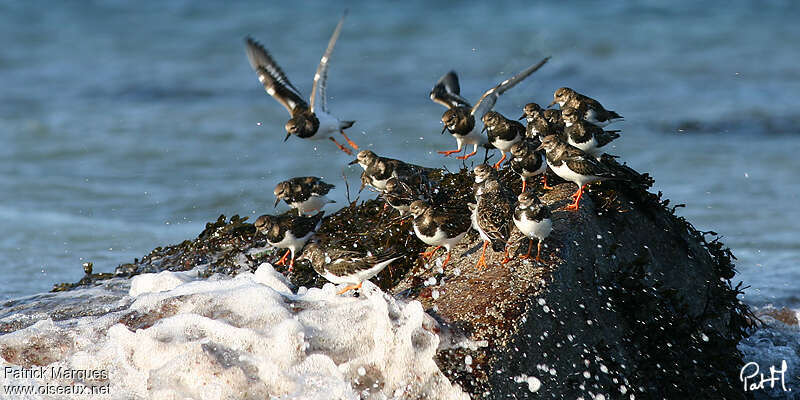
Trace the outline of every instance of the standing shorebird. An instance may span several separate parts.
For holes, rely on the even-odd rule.
[[[460,94],[460,88],[456,71],[451,71],[441,77],[430,93],[431,100],[448,108],[442,116],[441,120],[443,124],[442,135],[447,129],[457,141],[458,148],[454,150],[437,152],[447,156],[455,153],[461,152],[465,145],[473,144],[473,152],[456,158],[461,159],[466,159],[476,154],[478,146],[485,146],[490,142],[476,126],[476,117],[480,119],[488,112],[492,110],[500,95],[510,89],[536,71],[548,61],[549,56],[538,63],[531,66],[485,92],[474,106],[470,105]]]
[[[562,117],[565,123],[565,133],[569,144],[582,150],[600,160],[605,151],[605,146],[609,144],[612,140],[619,138],[620,136],[617,130],[612,130],[606,131],[595,125],[581,119],[581,116],[577,109],[569,107],[562,108]]]
[[[536,150],[541,143],[536,139],[527,138],[515,144],[511,148],[512,158],[510,164],[512,170],[520,175],[522,182],[522,192],[526,192],[526,183],[529,178],[539,175],[545,178],[544,174],[547,168],[546,156],[544,150]]]
[[[529,103],[524,106],[522,115],[519,119],[526,119],[527,124],[526,129],[526,137],[531,138],[536,138],[540,140],[544,137],[555,134],[560,135],[565,140],[567,139],[563,135],[563,122],[560,121],[560,110],[544,110],[536,103]],[[557,123],[548,118],[553,111],[559,114],[554,117],[562,123]]]
[[[433,250],[419,254],[424,257],[432,257],[435,252],[441,247],[445,247],[447,255],[442,265],[442,269],[446,266],[450,258],[452,248],[460,242],[468,231],[470,226],[469,221],[461,214],[451,213],[441,209],[437,208],[422,200],[416,200],[410,206],[409,210],[414,217],[413,224],[414,231],[417,237],[425,243],[432,246],[436,246]]]
[[[583,191],[586,185],[593,182],[614,179],[620,179],[603,164],[590,155],[579,149],[564,142],[554,135],[543,138],[541,146],[537,149],[545,149],[548,164],[553,171],[562,178],[578,185],[578,189],[573,196],[574,202],[565,208],[568,210],[578,210]]]
[[[324,249],[314,242],[306,246],[300,259],[307,259],[318,274],[334,284],[348,284],[345,288],[336,293],[340,295],[350,290],[360,289],[363,282],[375,276],[394,261],[402,257],[402,254],[390,253],[375,255],[369,253],[365,255],[357,252],[332,248]]]
[[[278,216],[268,215],[263,215],[257,218],[254,224],[256,231],[266,236],[267,242],[272,246],[278,248],[288,248],[287,252],[281,258],[275,265],[284,265],[287,257],[291,254],[289,273],[292,271],[296,255],[319,228],[322,222],[324,211],[313,216],[291,215],[286,214]]]
[[[275,206],[283,199],[290,207],[298,210],[298,214],[309,214],[314,213],[322,209],[326,204],[336,202],[325,196],[336,186],[326,183],[317,177],[295,177],[277,184],[274,190],[274,196],[276,197]]]
[[[512,198],[511,192],[502,187],[498,180],[486,180],[474,208],[473,221],[476,226],[480,236],[484,242],[481,255],[475,267],[479,269],[486,266],[485,257],[486,249],[490,243],[494,252],[505,251],[503,265],[509,261],[507,244],[511,233],[511,221],[513,213]]]
[[[508,119],[498,112],[490,111],[483,116],[482,120],[484,124],[484,129],[488,131],[488,139],[490,143],[501,152],[502,157],[493,167],[498,170],[506,158],[506,152],[510,151],[511,147],[525,138],[527,128],[517,121]]]
[[[337,145],[339,149],[351,156],[352,152],[337,142],[333,136],[336,132],[340,133],[351,147],[357,150],[358,146],[347,137],[343,130],[352,126],[355,121],[346,121],[340,120],[329,113],[327,108],[326,87],[329,62],[345,18],[346,12],[336,27],[330,39],[326,50],[322,57],[314,78],[314,83],[310,98],[310,106],[303,100],[301,95],[269,53],[260,43],[250,37],[245,38],[247,54],[250,63],[268,94],[274,98],[287,109],[292,118],[285,124],[286,135],[285,142],[292,134],[304,139],[318,140],[328,139]]]
[[[473,172],[475,184],[473,186],[473,193],[476,199],[482,195],[486,182],[494,180],[498,180],[498,174],[496,170],[490,166],[486,164],[480,164],[474,167]]]
[[[399,212],[401,218],[404,216],[410,211],[410,204],[421,198],[421,193],[418,193],[414,187],[399,179],[392,176],[386,183],[385,189],[382,194],[383,197],[387,204]]]
[[[358,164],[365,170],[362,176],[362,183],[368,184],[378,190],[385,191],[388,180],[393,177],[402,180],[411,180],[421,174],[420,167],[398,160],[379,156],[370,150],[362,150],[357,154],[357,158],[349,163],[349,165]]]
[[[518,203],[514,211],[514,215],[513,220],[515,225],[525,236],[529,238],[529,244],[527,254],[519,257],[523,259],[529,258],[534,238],[538,239],[537,253],[534,261],[543,262],[540,257],[542,244],[552,231],[552,223],[550,210],[544,205],[539,200],[534,194],[524,192],[518,196]]]
[[[577,109],[582,116],[582,119],[599,127],[603,127],[613,122],[624,119],[619,114],[613,111],[607,110],[597,101],[589,97],[583,95],[567,87],[563,87],[556,90],[554,94],[554,99],[549,106],[558,103],[561,108],[570,107]]]

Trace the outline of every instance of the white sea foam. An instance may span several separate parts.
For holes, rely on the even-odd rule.
[[[49,319],[0,337],[4,366],[20,371],[19,365],[44,364],[46,369],[106,371],[106,377],[59,378],[47,373],[42,377],[7,377],[3,385],[109,386],[106,393],[91,398],[220,399],[229,398],[322,399],[417,399],[468,399],[467,395],[450,383],[437,367],[433,359],[440,340],[432,321],[417,301],[406,303],[388,296],[370,282],[364,282],[360,297],[338,296],[332,284],[292,294],[288,281],[268,264],[262,264],[254,274],[244,273],[230,279],[220,277],[204,280],[192,278],[195,274],[165,272],[141,275],[133,279],[130,292],[132,299],[129,308],[97,317],[83,317],[54,322]],[[37,394],[27,398],[43,398]]]

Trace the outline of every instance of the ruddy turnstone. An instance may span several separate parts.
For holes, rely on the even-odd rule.
[[[336,202],[325,196],[336,186],[323,182],[319,177],[296,177],[277,184],[274,190],[274,194],[276,198],[275,207],[281,199],[291,207],[298,210],[298,214],[309,214],[321,210],[326,204]]]
[[[580,201],[585,186],[593,182],[612,179],[618,179],[611,170],[590,155],[579,149],[564,142],[554,135],[543,138],[541,146],[537,149],[544,149],[546,152],[547,161],[550,168],[559,176],[578,185],[578,190],[573,196],[574,202],[565,208],[568,210],[578,210]]]
[[[413,186],[397,178],[393,177],[386,182],[385,189],[382,194],[385,201],[393,208],[399,211],[401,217],[405,216],[409,211],[411,203],[416,200],[420,199],[420,195]]]
[[[442,133],[448,130],[457,141],[458,149],[446,151],[439,151],[439,153],[448,156],[462,151],[464,145],[473,144],[473,152],[456,158],[461,159],[466,159],[476,154],[478,146],[485,146],[490,142],[476,127],[476,117],[481,118],[493,108],[499,96],[519,83],[546,63],[550,59],[547,57],[540,62],[529,67],[485,92],[474,106],[470,105],[460,94],[460,88],[456,71],[451,71],[441,77],[430,93],[431,100],[448,108],[441,118],[443,125]]]
[[[365,255],[357,252],[332,248],[323,249],[318,243],[311,243],[306,246],[300,258],[309,260],[312,266],[317,273],[334,284],[348,284],[336,294],[343,294],[350,290],[360,289],[363,282],[375,276],[392,262],[402,257],[402,254],[394,253],[379,254],[373,255],[369,252]]]
[[[437,208],[422,200],[416,200],[410,206],[409,210],[414,217],[413,224],[414,231],[417,237],[425,243],[432,246],[436,246],[433,250],[419,254],[424,257],[432,257],[435,252],[441,247],[445,247],[447,255],[441,267],[444,268],[450,259],[452,248],[460,242],[469,230],[470,226],[470,221],[466,219],[464,215],[453,213]]]
[[[564,107],[562,110],[562,117],[565,123],[565,132],[569,144],[578,148],[593,156],[599,160],[605,152],[605,146],[615,139],[620,137],[618,130],[612,130],[606,131],[596,125],[580,119],[581,115],[578,110],[570,107]]]
[[[523,109],[523,114],[519,119],[526,119],[527,124],[526,129],[526,137],[531,138],[536,138],[540,139],[553,134],[563,135],[563,122],[560,121],[560,110],[544,110],[536,103],[527,103]],[[558,123],[553,122],[545,115],[554,111],[559,114],[555,117],[558,121]]]
[[[504,190],[498,180],[490,179],[485,181],[480,195],[477,199],[477,205],[475,209],[473,218],[478,231],[484,242],[481,255],[475,267],[479,269],[486,266],[485,255],[487,246],[491,243],[493,251],[505,250],[504,264],[509,261],[507,245],[511,231],[510,225],[513,214],[513,197],[508,190]]]
[[[277,216],[269,215],[263,215],[257,218],[254,224],[256,230],[266,236],[267,242],[272,246],[278,248],[288,248],[288,250],[283,256],[275,265],[281,265],[285,264],[286,257],[291,254],[290,266],[289,271],[293,269],[295,258],[295,254],[301,250],[306,243],[320,227],[324,211],[312,216],[291,215],[286,214]]]
[[[482,120],[484,124],[484,129],[488,130],[488,139],[491,144],[501,152],[502,157],[494,166],[495,169],[499,169],[501,165],[506,158],[506,152],[510,151],[511,147],[516,143],[520,141],[525,137],[526,129],[522,124],[517,121],[508,119],[498,112],[490,111],[483,116]]]
[[[524,259],[530,257],[530,254],[534,238],[538,239],[537,253],[535,260],[542,263],[541,257],[540,259],[542,243],[549,235],[552,230],[552,223],[550,210],[544,205],[539,200],[533,193],[524,192],[518,196],[518,202],[514,212],[513,220],[515,225],[523,234],[529,238],[529,244],[527,254],[519,257]]]
[[[490,166],[486,164],[480,164],[474,167],[473,172],[475,184],[473,186],[473,193],[476,198],[477,199],[482,193],[486,182],[490,180],[498,180],[498,174],[496,170]]]
[[[547,164],[544,150],[536,150],[541,143],[538,138],[535,139],[527,138],[525,140],[515,143],[510,149],[512,156],[510,164],[512,170],[520,175],[522,182],[522,192],[525,193],[527,179],[544,173],[547,168]]]
[[[606,110],[598,101],[578,93],[570,88],[563,87],[556,90],[554,94],[554,99],[549,106],[558,103],[562,109],[565,107],[571,107],[576,109],[583,115],[582,119],[595,125],[602,127],[624,118],[614,111]]]
[[[322,57],[314,78],[314,83],[311,94],[309,104],[304,101],[301,95],[269,53],[260,43],[250,37],[245,38],[247,54],[250,64],[257,74],[266,91],[289,111],[291,118],[285,125],[286,135],[284,142],[293,134],[301,138],[315,140],[328,139],[335,143],[341,150],[348,154],[353,154],[350,150],[338,143],[332,135],[338,131],[353,149],[357,150],[358,146],[347,137],[343,130],[352,126],[355,121],[344,121],[340,120],[329,113],[327,107],[326,87],[329,62],[345,18],[345,14],[338,23],[330,39],[326,50]]]
[[[357,154],[357,158],[349,163],[349,165],[358,164],[365,170],[362,176],[362,183],[368,182],[369,185],[381,191],[385,191],[387,181],[393,177],[403,180],[411,179],[421,174],[420,168],[414,165],[398,160],[379,156],[370,150],[362,150]]]

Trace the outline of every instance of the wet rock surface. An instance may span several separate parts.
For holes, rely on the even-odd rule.
[[[733,256],[710,232],[698,232],[657,194],[647,192],[653,180],[615,162],[609,161],[628,181],[593,184],[577,213],[563,210],[576,188],[572,183],[559,183],[551,190],[534,189],[552,211],[554,231],[545,242],[542,264],[516,258],[502,266],[503,254],[487,250],[487,269],[475,270],[482,243],[474,230],[454,250],[449,264],[442,270],[443,249],[429,262],[418,255],[428,248],[414,236],[410,221],[398,220],[396,211],[385,209],[382,200],[357,201],[327,216],[316,237],[323,245],[366,251],[401,249],[406,255],[382,271],[372,282],[398,297],[421,302],[428,313],[445,326],[485,345],[474,350],[462,348],[439,349],[436,360],[441,370],[474,398],[591,398],[600,394],[607,398],[746,398],[739,388],[738,373],[743,363],[735,345],[745,336],[751,320],[750,310],[736,298],[741,292],[729,282],[734,275]],[[198,266],[203,276],[253,271],[261,262],[274,262],[282,254],[270,248],[246,218],[221,216],[193,240],[155,250],[132,263],[120,265],[113,274],[89,274],[77,284],[56,284],[55,291],[103,284],[107,278],[120,279],[147,272],[190,270]],[[427,174],[440,188],[432,194],[434,201],[469,218],[466,203],[472,200],[472,176],[465,170],[455,173],[428,169]],[[307,261],[298,261],[288,278],[297,286],[320,286],[326,282],[314,273]],[[529,242],[515,231],[511,255],[524,254]],[[519,177],[505,170],[501,178],[518,193],[520,188]],[[148,322],[145,316],[129,315],[125,322],[134,327]],[[1,327],[5,333],[30,325],[25,321]]]

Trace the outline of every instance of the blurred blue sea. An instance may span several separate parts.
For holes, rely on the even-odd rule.
[[[272,189],[278,181],[297,175],[319,175],[340,186],[335,198],[345,201],[343,173],[356,188],[360,169],[345,166],[351,159],[329,143],[283,140],[287,112],[264,93],[246,60],[242,38],[249,34],[265,44],[296,86],[308,96],[317,62],[345,5],[332,2],[99,2],[0,3],[0,210],[0,300],[46,291],[56,282],[79,280],[82,261],[94,261],[96,271],[109,272],[154,248],[193,237],[220,214],[255,216],[272,211]],[[791,1],[709,3],[686,1],[624,3],[507,1],[455,6],[421,1],[397,3],[353,2],[331,64],[328,89],[330,109],[341,118],[357,120],[350,138],[375,152],[429,166],[457,169],[460,163],[434,153],[455,146],[450,135],[440,135],[442,107],[427,99],[432,84],[449,68],[459,71],[463,95],[474,101],[483,91],[546,55],[554,56],[550,63],[499,100],[496,110],[516,118],[527,101],[548,104],[556,87],[571,86],[626,116],[615,152],[632,167],[655,177],[657,186],[700,230],[715,230],[738,258],[739,279],[750,285],[744,300],[753,305],[800,306],[800,242],[797,229],[800,218],[800,96],[799,3]]]

